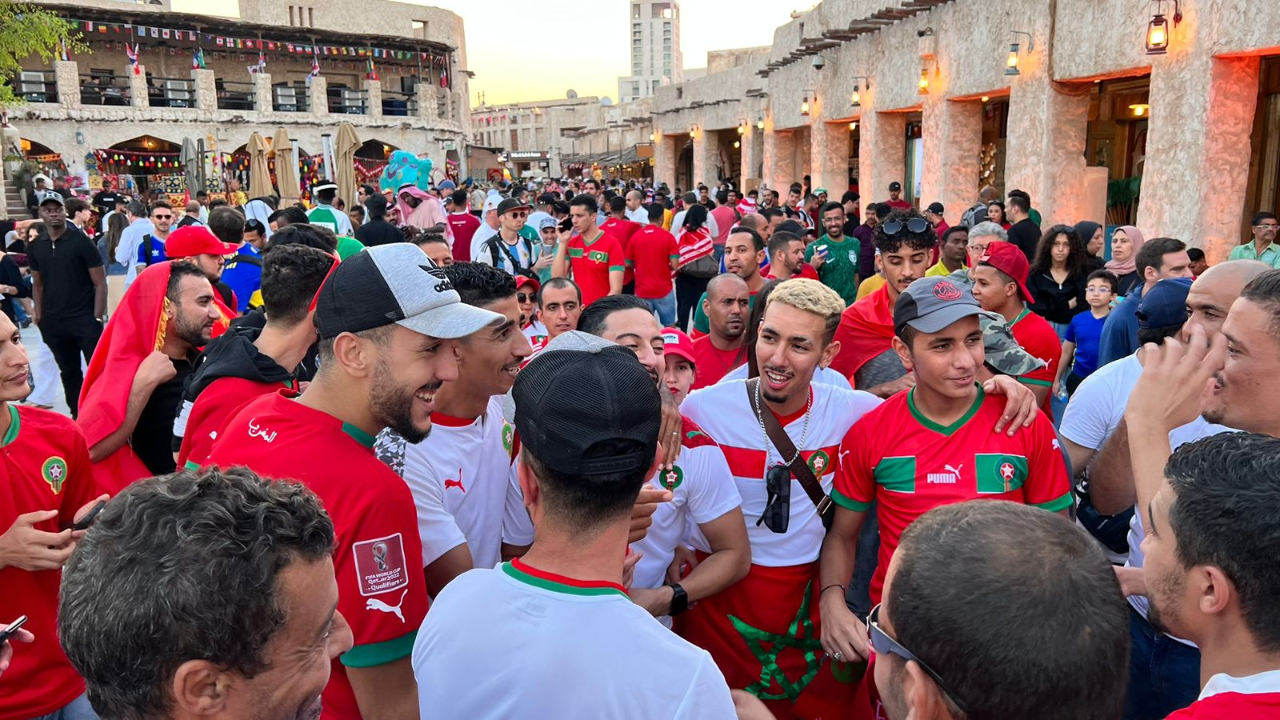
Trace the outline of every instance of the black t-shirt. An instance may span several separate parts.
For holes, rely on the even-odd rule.
[[[1041,237],[1040,227],[1030,219],[1026,218],[1012,225],[1008,231],[1009,242],[1013,243],[1019,247],[1027,258],[1029,263],[1033,262],[1037,247]]]
[[[56,241],[43,237],[29,244],[27,251],[30,270],[41,273],[42,285],[42,320],[54,319],[93,318],[94,311],[95,291],[90,269],[103,266],[103,262],[96,245],[80,230],[68,223],[62,237]]]
[[[190,359],[170,359],[177,373],[174,378],[156,388],[152,393],[140,416],[130,440],[133,450],[154,475],[174,473],[176,466],[171,447],[174,423],[181,400],[184,384],[193,371],[193,365]]]
[[[177,223],[177,227],[186,227],[195,224],[205,224],[198,218],[187,215],[183,215],[181,220]]]
[[[383,219],[373,219],[357,228],[355,234],[356,238],[367,247],[407,241],[402,232],[392,224]]]

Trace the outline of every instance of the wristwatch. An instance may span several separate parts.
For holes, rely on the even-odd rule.
[[[670,605],[669,615],[674,616],[684,612],[688,609],[688,595],[681,585],[677,583],[672,583],[668,585],[673,589],[673,596]]]

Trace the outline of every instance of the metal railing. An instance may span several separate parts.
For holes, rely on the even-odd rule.
[[[256,109],[256,97],[254,84],[249,82],[238,82],[217,80],[216,85],[217,105],[218,109],[251,111]]]
[[[51,71],[21,71],[6,81],[13,87],[15,96],[19,97],[28,102],[39,103],[54,103],[58,102],[57,86],[55,73]]]
[[[309,88],[304,86],[278,85],[273,87],[273,109],[278,112],[299,112],[304,113],[309,111]]]
[[[362,89],[338,88],[327,88],[329,112],[335,114],[367,114],[368,92]]]
[[[81,105],[88,105],[126,106],[130,105],[131,91],[128,78],[124,76],[97,74],[79,74]]]
[[[194,81],[190,79],[150,77],[147,80],[147,86],[149,105],[153,107],[186,108],[195,108],[196,100]]]
[[[416,116],[418,112],[418,104],[416,93],[407,93],[383,90],[382,95],[382,112],[384,116]]]

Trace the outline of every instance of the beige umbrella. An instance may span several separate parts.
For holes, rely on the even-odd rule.
[[[267,156],[268,148],[265,139],[258,133],[254,131],[249,138],[246,148],[250,158],[250,179],[248,191],[250,197],[263,197],[275,194],[271,179]]]
[[[357,193],[354,160],[356,151],[361,147],[361,143],[352,125],[348,122],[342,122],[339,126],[336,137],[335,148],[336,182],[338,186],[338,196],[350,207],[356,203]]]
[[[291,142],[284,128],[279,128],[274,135],[272,143],[275,154],[276,177],[281,199],[280,207],[284,207],[298,202],[301,196],[298,174],[298,165]]]

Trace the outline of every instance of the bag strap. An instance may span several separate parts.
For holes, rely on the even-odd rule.
[[[793,458],[789,466],[791,473],[799,482],[817,509],[820,518],[830,512],[833,505],[831,498],[825,491],[809,466],[797,451],[794,444],[774,413],[767,408],[761,408],[761,420],[767,435],[777,450],[785,457]],[[754,408],[756,389],[760,381],[759,378],[752,378],[745,383],[750,405]]]

